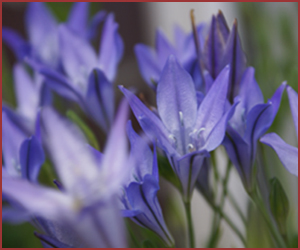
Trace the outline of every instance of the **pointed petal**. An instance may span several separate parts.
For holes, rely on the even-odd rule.
[[[85,99],[86,104],[88,111],[90,115],[104,130],[104,131],[108,132],[110,128],[113,121],[114,111],[114,92],[112,83],[108,81],[105,75],[102,71],[98,69],[94,69],[89,76],[87,93]]]
[[[97,33],[98,27],[100,24],[101,23],[104,21],[107,14],[106,11],[102,11],[104,10],[100,11],[95,15],[92,18],[92,19],[89,24],[86,36],[88,40],[90,40],[94,39]]]
[[[52,15],[46,7],[44,3],[38,2],[29,3],[28,8],[26,14],[26,26],[28,33],[30,42],[34,48],[37,52],[39,57],[48,65],[55,67],[57,66],[59,57],[58,44],[57,25],[56,21]]]
[[[228,122],[234,113],[236,108],[238,104],[236,101],[228,111],[227,111],[216,125],[211,131],[206,140],[206,142],[203,147],[205,149],[209,152],[217,148],[222,142],[225,135],[226,129]]]
[[[31,43],[35,46],[39,46],[42,41],[44,41],[46,34],[46,36],[54,30],[56,29],[56,25],[57,25],[56,21],[53,16],[47,8],[44,3],[34,2],[33,3],[29,3],[28,6],[26,14],[26,26]]]
[[[170,161],[170,162],[174,162],[175,166],[173,168],[178,177],[180,181],[182,186],[182,190],[183,198],[185,201],[189,201],[191,199],[194,188],[196,183],[197,177],[199,173],[204,159],[208,154],[206,150],[202,150],[204,151],[196,151],[188,154],[180,158],[175,159]]]
[[[281,84],[267,104],[259,104],[252,108],[247,115],[246,122],[247,126],[244,137],[247,142],[251,144],[253,142],[258,140],[269,128],[271,126],[276,115],[280,104],[282,95],[284,90],[286,86],[285,82]]]
[[[238,93],[240,81],[245,69],[246,69],[246,58],[241,46],[240,38],[239,37],[237,27],[237,23],[235,19],[232,29],[228,38],[220,68],[222,69],[226,65],[230,64],[229,88],[228,91],[228,98],[232,103],[234,98]]]
[[[196,121],[195,130],[199,131],[199,129],[202,129],[202,134],[204,138],[208,138],[207,137],[213,129],[223,116],[225,109],[225,105],[227,98],[228,80],[230,68],[227,65],[222,71],[217,78],[203,100],[199,107]]]
[[[17,33],[11,29],[4,27],[2,29],[2,39],[5,44],[13,51],[18,60],[23,60],[24,58],[25,57],[30,55],[32,51],[32,49],[28,42],[27,42]]]
[[[29,135],[33,133],[34,131],[33,121],[28,120],[27,118],[19,114],[13,110],[4,103],[2,103],[2,112],[5,112],[9,119],[18,129],[22,131],[26,134]]]
[[[231,161],[237,170],[243,182],[246,187],[251,188],[252,179],[251,181],[252,174],[251,172],[252,170],[253,162],[251,156],[251,146],[246,143],[242,137],[234,130],[230,128],[228,128],[228,132],[224,139],[223,144]]]
[[[70,100],[72,100],[78,102],[82,105],[82,97],[78,89],[76,89],[64,75],[41,64],[33,60],[27,58],[25,61],[35,70],[45,77],[45,84],[48,86],[60,95]]]
[[[72,8],[70,11],[67,23],[68,28],[77,35],[83,38],[87,37],[86,36],[86,31],[88,22],[89,12],[89,3],[87,2],[78,2],[73,4]]]
[[[163,32],[159,29],[157,29],[156,34],[155,46],[159,62],[159,65],[161,69],[164,67],[170,55],[177,55],[176,52],[175,48],[173,47],[165,36]]]
[[[240,85],[240,90],[239,95],[241,98],[241,102],[245,108],[245,112],[246,114],[256,105],[264,102],[264,99],[261,91],[255,79],[255,69],[252,67],[248,67],[245,71],[242,78]]]
[[[269,146],[274,149],[274,150],[277,154],[280,160],[286,169],[292,174],[298,177],[298,150],[297,148],[290,145],[283,141],[277,134],[273,133],[271,133],[264,135],[259,141]]]
[[[18,111],[23,115],[29,119],[29,120],[34,121],[39,103],[39,93],[37,88],[38,87],[34,85],[33,81],[27,72],[22,64],[16,64],[13,69],[14,77],[15,88],[18,105]]]
[[[292,114],[295,127],[297,135],[298,138],[298,93],[297,93],[289,86],[287,86],[287,91],[289,99],[290,107]]]
[[[216,17],[217,19],[217,26],[218,30],[222,35],[221,37],[223,38],[225,42],[226,42],[230,33],[227,23],[223,14],[222,11],[219,10],[219,11]]]
[[[157,233],[168,245],[172,245],[173,240],[165,224],[162,214],[160,206],[157,199],[157,192],[159,188],[158,182],[151,176],[147,175],[144,180],[144,184],[133,183],[126,189],[126,193],[128,197],[129,202],[133,210],[141,211],[141,214],[134,216],[133,220],[140,225],[145,227]]]
[[[26,134],[16,126],[12,120],[11,120],[7,114],[8,113],[2,111],[2,153],[3,151],[4,162],[5,168],[9,175],[14,176],[20,176],[19,150],[22,142],[26,139]]]
[[[140,70],[142,76],[149,86],[154,90],[156,90],[156,84],[158,83],[161,71],[160,64],[159,66],[158,60],[153,49],[149,47],[142,44],[136,44],[134,48],[136,57],[138,61],[139,70]]]
[[[124,181],[128,179],[130,173],[128,164],[126,164],[128,157],[128,149],[126,131],[126,123],[128,119],[129,110],[127,101],[124,98],[120,104],[112,129],[111,129],[105,148],[102,160],[101,169],[102,175],[106,177],[106,181],[109,186],[111,191],[117,192],[117,191],[122,184],[124,184]]]
[[[120,89],[126,97],[133,112],[145,133],[153,140],[158,139],[159,146],[170,154],[176,154],[176,150],[172,147],[169,141],[168,137],[170,133],[165,127],[159,118],[144,105],[133,93],[126,89],[122,86],[119,86]]]
[[[104,24],[101,38],[101,42],[99,52],[99,65],[100,69],[102,69],[109,81],[113,82],[115,78],[117,67],[123,55],[124,47],[123,41],[118,31],[118,24],[114,20],[114,14],[109,14]]]
[[[3,205],[2,210],[2,220],[3,222],[7,222],[13,224],[17,224],[25,222],[28,222],[31,218],[29,213],[28,212],[21,209],[17,209],[13,207],[4,207]]]
[[[122,217],[134,217],[142,213],[140,212],[142,211],[135,210],[122,210]]]
[[[132,126],[131,121],[127,121],[127,134],[130,141],[131,148],[130,155],[133,160],[133,166],[134,164],[133,173],[134,177],[133,175],[132,181],[137,179],[141,182],[143,179],[145,175],[150,174],[151,176],[152,172],[153,156],[151,151],[145,140],[144,140],[133,130]]]
[[[69,196],[65,195],[64,193],[40,186],[34,185],[27,181],[19,178],[2,178],[2,192],[4,195],[9,197],[16,202],[32,215],[35,216],[40,216],[48,219],[57,220],[64,218],[67,215],[66,211],[72,206],[72,201]]]
[[[35,136],[30,137],[32,138],[27,139],[21,144],[20,151],[20,161],[22,177],[32,182],[37,182],[38,180],[38,175],[41,167],[45,160],[45,157],[44,152],[42,146],[38,140]]]
[[[63,25],[59,25],[59,30],[60,52],[63,66],[67,74],[71,78],[71,82],[76,86],[81,89],[84,94],[86,91],[87,85],[87,80],[90,73],[93,68],[97,66],[97,59],[96,54],[91,45],[86,40],[81,37],[76,35],[69,30],[67,26]]]
[[[46,246],[53,248],[70,248],[72,247],[59,241],[58,240],[46,235],[40,234],[35,232],[34,235],[41,240],[41,241],[43,245],[46,244]]]
[[[249,113],[252,108],[258,104],[263,104],[264,100],[262,93],[254,77],[255,70],[251,67],[250,67],[245,70],[245,71],[241,81],[240,88],[239,96],[240,98],[240,103],[237,105],[235,113],[230,122],[233,127],[242,135],[244,135],[245,131],[245,127],[244,125],[247,114]]]
[[[171,132],[178,131],[183,126],[186,128],[191,128],[194,124],[196,119],[197,111],[197,106],[196,93],[193,81],[191,77],[179,64],[174,56],[170,56],[166,64],[161,76],[157,89],[157,105],[159,114],[163,122],[167,128]]]
[[[198,175],[196,183],[196,187],[206,198],[211,199],[212,197],[212,190],[210,184],[210,180],[209,176],[211,171],[211,167],[210,160],[209,158],[205,158],[202,165],[201,169]]]
[[[60,118],[50,107],[46,107],[42,110],[41,117],[42,137],[47,146],[55,166],[55,168],[65,189],[71,193],[77,192],[82,186],[80,185],[87,185],[87,183],[92,183],[98,175],[98,169],[90,151],[86,146],[85,139],[77,127],[67,121]]]

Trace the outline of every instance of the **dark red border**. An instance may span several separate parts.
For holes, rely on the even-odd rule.
[[[2,37],[2,3],[5,2],[35,2],[33,1],[20,1],[16,0],[4,1],[0,0],[1,4],[0,6],[1,16],[0,20],[1,26],[0,24],[1,36]],[[123,0],[119,1],[109,1],[112,2],[183,2],[181,1],[138,1],[134,0],[130,1]],[[1,227],[0,230],[1,236],[0,234],[1,250],[2,248],[2,226]],[[1,81],[1,109],[2,107],[2,79]],[[299,37],[300,39],[299,30],[299,18],[298,21],[298,44],[299,42]],[[83,1],[86,2],[107,2],[105,1],[98,1],[93,0],[89,1]],[[299,208],[299,182],[298,184],[298,210]],[[2,59],[2,38],[1,40],[0,42],[1,46],[1,50],[0,55]],[[39,2],[62,2],[60,1],[48,1],[42,0]],[[299,59],[300,53],[298,49],[298,51],[298,71],[299,69]],[[80,2],[78,1],[64,0],[64,2]],[[2,77],[2,60],[1,58],[1,63],[0,67],[1,67],[0,71]],[[283,2],[281,1],[263,1],[266,2]],[[300,78],[298,74],[298,87],[300,86],[299,82]],[[231,1],[234,2],[249,2],[247,1]],[[2,115],[1,117],[1,132],[2,130]],[[227,2],[225,1],[210,1],[213,2]],[[188,2],[199,2],[201,1],[196,1],[192,0]],[[299,227],[299,215],[298,217],[298,229]],[[23,249],[21,248],[9,248],[12,249]],[[252,248],[255,249],[266,249],[264,248]],[[298,2],[299,4],[299,1],[288,1],[291,2]],[[300,8],[298,4],[298,14]],[[254,2],[263,2],[261,1],[251,1]],[[35,249],[44,249],[42,248],[32,248]],[[2,151],[2,142],[1,144],[1,153]],[[2,219],[2,215],[1,217],[1,225],[2,225]],[[180,249],[188,249],[186,248],[177,248]],[[1,133],[1,141],[2,139],[2,131]],[[298,134],[298,142],[300,137]],[[299,156],[298,158],[298,166],[299,164]],[[2,214],[2,205],[1,207],[1,214]],[[300,120],[299,116],[298,118],[298,122]],[[1,162],[2,160],[2,153],[1,155]],[[1,186],[1,192],[2,190],[2,184]],[[2,201],[2,195],[1,197],[1,203]],[[298,240],[298,246],[299,244],[299,238]],[[1,178],[2,176],[2,171],[1,173]],[[130,248],[125,248],[128,249]]]

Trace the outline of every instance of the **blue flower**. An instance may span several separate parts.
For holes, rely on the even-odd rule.
[[[226,98],[228,86],[229,67],[225,67],[215,81],[210,90],[198,106],[195,87],[191,76],[180,65],[172,54],[166,63],[157,87],[157,104],[158,114],[154,113],[147,108],[134,94],[122,87],[120,88],[128,100],[133,112],[144,131],[151,139],[157,141],[157,146],[164,150],[174,171],[177,175],[182,185],[182,193],[185,200],[190,200],[194,186],[204,158],[213,150],[220,145],[224,137],[227,121],[232,115],[235,105],[231,108]]]
[[[60,61],[59,43],[58,36],[58,24],[55,18],[47,8],[44,3],[38,2],[33,2],[28,4],[28,6],[25,17],[25,25],[29,41],[25,41],[18,33],[8,28],[3,27],[2,39],[13,51],[18,59],[22,61],[25,57],[29,57],[52,68],[58,68]],[[105,18],[105,12],[101,11],[95,15],[88,25],[88,15],[89,3],[80,2],[74,4],[72,8],[66,24],[72,31],[79,36],[89,39],[93,38],[96,32],[97,25]]]
[[[55,190],[48,187],[44,187],[37,183],[32,183],[25,179],[11,177],[6,170],[2,168],[2,195],[11,201],[32,217],[40,218],[39,223],[48,224],[43,226],[44,233],[36,235],[49,246],[92,247],[126,247],[125,230],[118,204],[118,192],[120,187],[128,178],[129,167],[126,163],[128,158],[125,125],[128,113],[128,106],[123,102],[107,142],[103,157],[98,160],[87,145],[82,135],[78,129],[58,116],[51,108],[44,108],[41,115],[41,123],[42,137],[50,155],[64,190]]]
[[[98,56],[88,41],[76,35],[65,25],[60,25],[58,29],[59,31],[59,37],[62,66],[66,75],[36,62],[30,59],[26,60],[33,68],[45,77],[45,83],[52,89],[62,96],[78,103],[87,114],[92,118],[107,132],[111,125],[114,113],[114,95],[112,82],[115,78],[117,68],[123,53],[123,43],[118,31],[118,25],[114,20],[114,14],[109,14],[106,19],[103,28],[99,54]]]
[[[140,70],[142,76],[149,86],[155,91],[159,80],[161,73],[168,58],[171,54],[175,55],[179,61],[188,72],[193,72],[194,68],[197,67],[196,60],[197,57],[193,37],[193,33],[191,32],[187,34],[178,26],[175,26],[174,33],[174,38],[175,44],[174,46],[170,43],[161,30],[158,29],[156,32],[155,51],[152,48],[142,44],[137,44],[135,47],[135,52]],[[204,39],[202,33],[204,28],[204,24],[200,24],[197,28],[199,37],[204,45]]]
[[[157,192],[159,189],[159,179],[157,161],[155,146],[153,155],[147,143],[140,137],[136,133],[133,129],[130,120],[127,126],[127,132],[131,145],[132,173],[129,180],[124,187],[124,193],[121,199],[124,206],[123,213],[123,217],[130,217],[134,222],[143,227],[145,227],[157,233],[164,241],[169,246],[174,245],[174,241],[165,224],[160,206],[157,197]]]
[[[284,141],[275,133],[270,133],[265,135],[259,140],[263,143],[269,146],[274,149],[285,168],[292,174],[298,177],[298,148],[290,145],[288,144]],[[289,86],[287,86],[287,89],[289,100],[291,110],[296,131],[297,135],[297,139],[298,137],[298,94]]]
[[[238,173],[239,173],[247,191],[251,192],[254,187],[255,179],[253,166],[256,156],[257,141],[269,128],[273,122],[278,110],[283,92],[286,84],[284,83],[278,88],[270,100],[266,103],[264,103],[263,96],[259,87],[254,77],[254,69],[250,66],[245,72],[241,81],[240,87],[239,96],[237,97],[240,101],[236,108],[235,113],[229,121],[226,136],[223,143],[227,151],[229,157],[237,169]]]

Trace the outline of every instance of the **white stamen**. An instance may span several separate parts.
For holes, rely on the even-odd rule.
[[[194,152],[196,149],[193,144],[189,143],[191,144],[188,144],[187,148],[189,152]]]
[[[181,126],[184,126],[183,115],[182,111],[179,111],[179,118]]]

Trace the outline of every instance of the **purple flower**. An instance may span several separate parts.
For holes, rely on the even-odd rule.
[[[52,68],[58,68],[60,61],[59,43],[58,36],[58,24],[55,18],[47,8],[44,3],[38,2],[28,3],[28,6],[25,17],[25,24],[29,42],[25,41],[18,33],[8,28],[3,27],[3,40],[13,51],[18,59],[23,60],[26,56],[46,65]],[[88,25],[88,15],[89,3],[80,2],[74,4],[72,8],[68,19],[66,25],[76,34],[87,39],[93,38],[96,32],[96,29],[99,23],[104,19],[105,13],[102,11],[96,14]]]
[[[174,245],[174,241],[165,224],[160,206],[157,197],[157,192],[159,189],[159,178],[156,154],[156,150],[154,146],[154,155],[147,144],[133,129],[130,120],[127,125],[127,132],[131,145],[131,151],[130,153],[132,161],[132,172],[130,178],[124,187],[124,193],[121,199],[124,206],[124,208],[122,212],[124,217],[130,217],[134,222],[143,227],[145,227],[157,233],[164,241],[169,246]]]
[[[280,103],[282,94],[285,88],[285,82],[280,86],[268,102],[264,104],[263,96],[259,87],[254,77],[254,69],[250,66],[245,72],[241,81],[240,90],[238,98],[240,101],[235,110],[235,113],[229,121],[229,123],[226,136],[223,143],[231,160],[237,169],[237,170],[240,175],[246,189],[250,192],[253,188],[255,179],[253,167],[256,155],[257,140],[269,129],[277,113]]]
[[[123,102],[107,142],[103,157],[97,159],[87,145],[80,131],[74,126],[61,118],[50,108],[43,109],[41,116],[41,127],[43,139],[53,162],[64,190],[57,190],[29,182],[23,179],[11,177],[6,170],[2,168],[2,190],[3,196],[16,203],[31,216],[41,218],[43,223],[50,223],[45,228],[50,229],[52,224],[52,234],[38,235],[48,245],[79,247],[125,247],[126,243],[123,222],[118,205],[118,192],[120,187],[128,178],[127,173],[131,170],[127,169],[127,141],[125,127],[128,111],[127,105]]]
[[[193,37],[193,33],[191,32],[187,34],[178,26],[175,26],[174,33],[174,37],[175,45],[172,45],[167,39],[161,30],[157,29],[156,33],[155,50],[148,46],[141,44],[137,44],[135,47],[135,52],[140,70],[142,76],[149,86],[155,91],[159,80],[161,73],[168,58],[172,54],[176,56],[179,61],[188,72],[192,72],[195,66],[196,56],[196,52]],[[204,39],[201,33],[203,32],[204,25],[200,24],[197,28],[199,37],[204,44]]]
[[[271,147],[277,154],[280,160],[286,169],[292,174],[298,177],[298,148],[290,145],[288,144],[284,141],[275,133],[270,133],[265,135],[259,140],[263,143]],[[287,89],[289,100],[291,110],[296,131],[297,135],[297,139],[298,137],[298,94],[289,86],[287,86]]]
[[[226,67],[219,75],[211,88],[198,107],[195,87],[191,77],[180,65],[177,61],[174,56],[170,56],[165,66],[157,87],[157,103],[158,115],[149,110],[134,94],[122,87],[120,88],[128,100],[132,110],[145,133],[153,140],[157,141],[157,145],[164,150],[174,171],[177,175],[182,185],[182,192],[185,200],[190,200],[194,186],[204,158],[222,142],[225,132],[227,121],[232,114],[235,106],[230,108],[226,98],[228,85],[229,67]]]
[[[112,82],[115,77],[118,65],[123,53],[123,43],[118,31],[118,25],[114,20],[114,15],[112,14],[107,16],[103,29],[99,55],[98,56],[88,41],[76,35],[65,25],[59,25],[59,37],[62,66],[66,75],[37,63],[29,59],[27,61],[31,66],[41,74],[45,76],[45,81],[48,86],[62,96],[68,99],[78,102],[82,109],[102,127],[106,131],[108,131],[112,123],[114,112],[114,95]]]

